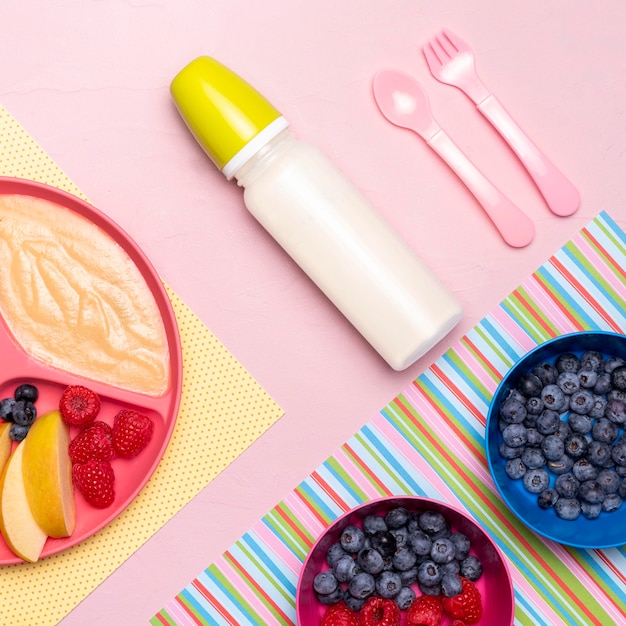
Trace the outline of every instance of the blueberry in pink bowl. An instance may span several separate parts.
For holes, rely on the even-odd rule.
[[[608,331],[587,331],[563,335],[542,343],[518,360],[502,379],[493,397],[487,417],[486,432],[487,459],[493,478],[502,498],[517,517],[536,533],[556,542],[578,548],[597,549],[626,545],[626,336]]]
[[[364,503],[345,513],[328,526],[312,546],[301,570],[296,595],[297,623],[303,626],[320,626],[333,610],[349,611],[356,623],[368,623],[364,614],[374,605],[380,618],[381,611],[394,613],[400,625],[412,623],[409,617],[418,604],[426,600],[439,603],[442,614],[441,624],[452,624],[452,614],[461,606],[468,608],[459,593],[473,595],[474,613],[464,624],[479,623],[483,626],[508,626],[514,624],[514,596],[511,576],[505,558],[485,530],[465,512],[440,501],[416,496],[391,496]]]

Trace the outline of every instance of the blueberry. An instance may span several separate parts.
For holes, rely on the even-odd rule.
[[[611,493],[606,496],[602,503],[602,510],[606,512],[613,512],[620,508],[622,504],[622,499],[618,493]]]
[[[604,416],[612,422],[623,426],[626,421],[626,401],[615,399],[606,400],[606,404],[604,410]]]
[[[611,383],[613,388],[619,391],[626,391],[626,365],[621,365],[612,370],[611,375]]]
[[[592,393],[585,389],[581,389],[572,393],[570,400],[570,410],[580,414],[588,414],[594,406],[594,397]]]
[[[548,473],[545,469],[539,468],[537,469],[531,469],[526,472],[523,477],[523,483],[525,488],[532,493],[537,494],[549,487],[549,477]]]
[[[606,393],[607,400],[613,400],[611,399],[620,400],[626,402],[626,391],[612,388]]]
[[[626,467],[626,441],[622,438],[612,447],[611,452],[611,457],[615,464],[622,467]]]
[[[408,586],[403,586],[398,594],[395,598],[395,601],[399,609],[403,611],[408,609],[412,605],[415,600],[416,596],[415,592]]]
[[[425,556],[430,554],[432,543],[431,537],[422,530],[418,530],[413,533],[410,533],[407,539],[407,543],[416,555],[421,556]]]
[[[626,365],[626,362],[620,357],[610,357],[605,360],[604,366],[604,371],[611,374],[613,370],[620,366]]]
[[[16,401],[14,398],[5,398],[0,401],[0,416],[3,420],[8,421],[13,421],[12,411]]]
[[[17,400],[13,406],[12,411],[13,421],[20,426],[30,426],[35,421],[37,413],[35,406],[32,402],[21,400]]]
[[[319,603],[325,605],[331,605],[335,604],[343,599],[344,595],[342,588],[339,585],[332,593],[328,594],[324,594],[316,593],[316,596]]]
[[[384,531],[388,530],[387,524],[385,522],[383,517],[379,515],[368,515],[364,517],[362,525],[365,533],[370,535],[375,533],[379,531]]]
[[[395,598],[403,587],[401,577],[399,573],[387,570],[382,572],[375,582],[376,588],[376,593],[380,596],[386,599],[390,599]]]
[[[602,372],[598,374],[596,383],[592,390],[594,394],[601,395],[608,393],[611,388],[611,383],[610,374],[606,372]]]
[[[459,576],[455,574],[444,574],[441,581],[441,586],[442,592],[445,597],[454,597],[462,592],[462,585],[461,580]]]
[[[572,430],[568,422],[560,419],[557,429],[553,434],[564,441],[567,436],[571,434]]]
[[[545,458],[550,461],[550,460],[554,461],[560,459],[564,452],[564,443],[562,439],[556,435],[548,435],[543,440],[541,444],[541,450]]]
[[[595,479],[599,472],[598,468],[594,465],[590,463],[588,459],[583,457],[577,460],[574,464],[572,471],[575,477],[581,482]]]
[[[420,527],[423,531],[432,536],[445,531],[448,526],[444,516],[439,512],[427,510],[420,516],[419,523]]]
[[[344,554],[341,558],[337,560],[333,566],[333,572],[337,580],[344,583],[347,582],[353,578],[359,570],[357,565],[357,561],[348,554]]]
[[[620,480],[618,474],[614,470],[608,469],[602,469],[597,476],[596,480],[601,486],[603,490],[606,494],[616,493],[618,490],[620,484]]]
[[[426,560],[418,566],[418,580],[420,585],[431,586],[438,585],[443,577],[443,573],[439,565],[431,560]]]
[[[553,461],[549,461],[547,464],[550,471],[555,474],[560,475],[565,474],[570,471],[573,467],[574,463],[574,459],[566,454],[564,454],[560,459]]]
[[[602,503],[593,504],[584,500],[580,502],[581,508],[581,512],[583,516],[590,520],[598,518],[602,510]]]
[[[536,448],[526,448],[522,454],[521,460],[527,469],[536,469],[545,466],[546,460],[540,449]]]
[[[473,555],[468,555],[460,564],[460,575],[474,582],[479,579],[483,571],[482,565],[479,559]]]
[[[544,435],[540,433],[536,428],[527,428],[527,445],[536,447],[540,445],[543,440]]]
[[[578,518],[581,512],[581,504],[577,499],[571,498],[559,498],[555,504],[554,508],[558,516],[563,519],[568,521],[572,521]]]
[[[588,415],[582,415],[574,413],[570,413],[568,417],[568,421],[572,431],[579,433],[584,434],[590,433],[592,429],[593,423],[591,419]]]
[[[338,586],[338,581],[332,570],[324,570],[316,575],[313,581],[313,587],[316,593],[323,595],[328,595],[334,592]]]
[[[393,535],[396,540],[396,547],[404,546],[406,544],[408,533],[408,529],[404,526],[396,529],[391,529],[389,532]]]
[[[541,381],[544,386],[546,385],[555,384],[558,376],[558,371],[555,366],[549,363],[545,362],[535,366],[532,370],[532,373],[538,377]]]
[[[599,395],[594,390],[593,401],[593,407],[589,410],[588,415],[591,418],[599,418],[604,416],[605,414],[607,403],[607,399],[603,395]]]
[[[537,396],[540,394],[543,387],[543,383],[539,377],[532,373],[522,373],[518,379],[516,385],[516,389],[525,396],[530,397]]]
[[[449,539],[453,544],[455,549],[454,558],[460,561],[467,557],[471,548],[471,542],[469,538],[464,534],[460,532],[455,532],[451,534]]]
[[[415,512],[411,512],[409,519],[407,523],[407,529],[410,534],[417,531],[420,529],[419,524],[419,513]]]
[[[393,556],[392,563],[394,568],[399,571],[405,571],[410,569],[416,565],[417,560],[417,556],[410,548],[406,547],[399,547]]]
[[[544,435],[553,434],[556,432],[559,426],[560,416],[556,410],[550,409],[545,409],[538,417],[536,427],[539,432]]]
[[[594,389],[597,383],[598,379],[598,372],[588,368],[583,367],[578,371],[577,375],[579,379],[579,384],[581,388],[586,389]]]
[[[34,385],[26,383],[24,384],[20,384],[16,389],[14,393],[14,397],[16,401],[24,400],[25,401],[34,403],[38,400],[39,394],[38,388]]]
[[[525,445],[527,442],[527,437],[526,428],[521,424],[514,423],[506,426],[502,432],[502,436],[505,444],[511,447],[519,447]]]
[[[540,508],[547,509],[551,507],[555,504],[559,497],[559,496],[555,489],[548,487],[539,493],[537,501]]]
[[[360,572],[348,583],[348,589],[351,595],[360,599],[369,597],[375,590],[375,580],[373,576],[365,572]]]
[[[604,365],[604,358],[600,352],[593,350],[589,350],[582,354],[580,358],[581,368],[590,369],[597,372],[603,369]]]
[[[601,418],[596,420],[592,427],[592,436],[595,441],[597,441],[609,444],[616,440],[619,434],[618,426],[613,422],[606,418]]]
[[[527,470],[526,466],[520,458],[513,458],[515,459],[510,459],[505,463],[504,470],[508,477],[514,480],[522,478],[525,474]]]
[[[343,596],[343,600],[346,605],[351,611],[356,612],[360,611],[363,606],[367,600],[367,598],[355,598],[347,589]]]
[[[435,563],[442,564],[448,563],[454,559],[456,550],[455,545],[449,538],[442,537],[435,540],[432,545],[430,556]]]
[[[342,557],[348,554],[343,548],[339,542],[336,542],[329,547],[326,554],[326,562],[330,567],[334,567],[335,563]]]
[[[423,595],[428,596],[441,596],[442,592],[441,588],[441,584],[429,585],[425,585],[420,583],[419,588]]]
[[[364,547],[365,541],[365,536],[362,530],[358,527],[353,525],[348,525],[341,534],[340,539],[341,545],[346,552],[351,553],[357,553]]]
[[[578,491],[579,498],[584,501],[594,504],[599,504],[605,499],[606,495],[604,492],[600,483],[595,480],[589,480],[582,483]]]
[[[11,440],[18,442],[22,441],[28,433],[30,426],[23,426],[15,423],[11,423],[9,434]]]
[[[611,447],[606,443],[594,440],[589,443],[587,457],[590,462],[600,467],[607,467],[612,464]]]
[[[385,561],[378,550],[374,550],[374,548],[364,548],[357,554],[356,561],[362,570],[373,576],[382,572],[385,566]]]
[[[520,457],[523,451],[523,446],[517,447],[511,447],[502,442],[499,448],[499,452],[502,457],[506,459],[511,459]]]
[[[575,498],[577,495],[580,487],[580,483],[572,473],[566,473],[558,476],[555,482],[555,489],[561,498]]]
[[[564,371],[560,373],[557,379],[557,386],[562,390],[565,395],[570,395],[572,394],[580,389],[580,383],[577,374],[573,372],[569,371]]]
[[[579,459],[587,453],[588,445],[587,439],[583,434],[574,432],[566,437],[564,443],[564,453],[574,459]]]
[[[418,578],[418,566],[416,565],[408,570],[399,572],[403,585],[408,587],[417,582]]]
[[[538,415],[542,412],[545,407],[544,403],[540,396],[529,397],[525,405],[526,413],[527,411],[527,420],[529,415]]]
[[[558,356],[555,363],[556,368],[560,374],[561,373],[565,372],[576,373],[580,369],[581,365],[580,361],[576,355],[569,353],[563,353]]]
[[[370,547],[379,552],[384,559],[393,556],[396,550],[396,538],[388,531],[378,531],[372,535],[370,539]]]
[[[387,525],[389,529],[397,529],[402,527],[406,525],[409,519],[409,513],[407,509],[403,507],[395,507],[387,512],[384,517],[384,520]]]
[[[563,391],[556,383],[547,385],[541,390],[541,398],[546,408],[555,411],[561,411],[565,405],[566,399]]]
[[[518,399],[508,398],[501,405],[499,411],[499,417],[504,421],[508,423],[522,423],[526,417],[527,413],[525,406],[525,402]]]

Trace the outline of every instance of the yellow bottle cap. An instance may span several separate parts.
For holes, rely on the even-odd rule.
[[[239,76],[213,58],[206,56],[201,56],[192,61],[179,72],[171,82],[170,91],[180,113],[193,135],[217,167],[229,178],[254,153],[288,124],[279,111],[256,90]]]

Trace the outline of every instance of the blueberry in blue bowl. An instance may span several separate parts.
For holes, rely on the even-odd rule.
[[[563,335],[541,344],[519,359],[503,378],[495,392],[487,415],[486,432],[487,459],[495,483],[504,501],[520,520],[537,533],[551,540],[574,547],[597,549],[626,545],[626,335],[604,331],[589,331]]]

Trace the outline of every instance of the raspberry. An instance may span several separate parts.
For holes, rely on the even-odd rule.
[[[328,608],[321,621],[320,626],[359,626],[359,622],[356,614],[351,611],[343,602],[332,605]]]
[[[480,619],[482,615],[482,606],[481,595],[474,583],[466,578],[461,578],[463,591],[459,594],[451,598],[444,598],[442,602],[444,611],[453,618],[462,620],[465,624],[469,625],[477,623]]]
[[[400,612],[396,604],[393,600],[384,598],[377,596],[373,596],[368,599],[360,611],[360,622],[362,626],[398,626],[400,623]]]
[[[438,596],[432,596],[422,595],[416,599],[408,610],[406,622],[407,626],[440,626],[442,615],[442,609],[441,598]]]
[[[119,412],[115,417],[112,432],[112,439],[114,448],[117,454],[122,457],[129,458],[134,457],[146,447],[152,436],[154,425],[152,421],[149,417],[134,410],[124,409]]]
[[[59,409],[64,420],[68,425],[82,427],[93,422],[100,411],[100,400],[97,394],[93,391],[81,385],[70,385],[63,391],[59,404]]]
[[[93,424],[83,429],[71,442],[69,448],[69,454],[70,458],[74,464],[81,464],[91,460],[109,461],[113,459],[115,455],[112,440],[112,430],[109,425],[101,421],[95,421]]]
[[[73,482],[75,486],[81,493],[87,502],[96,508],[106,508],[112,504],[115,497],[114,486],[115,478],[113,470],[109,462],[94,460],[90,460],[83,464],[75,464],[72,468],[72,472]]]

